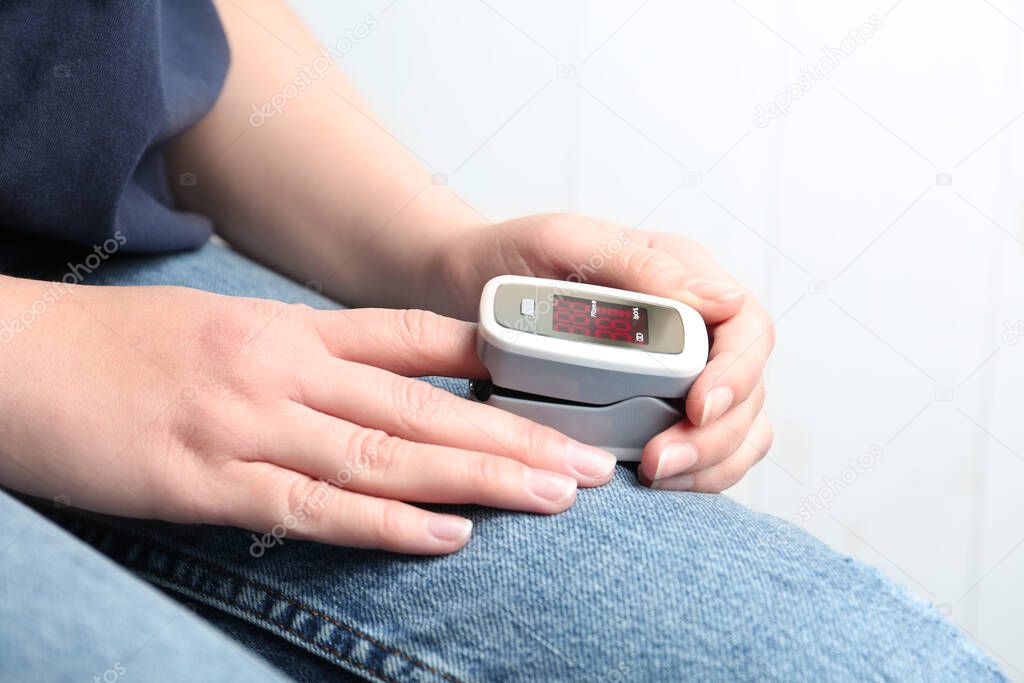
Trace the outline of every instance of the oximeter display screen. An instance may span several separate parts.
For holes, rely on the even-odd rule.
[[[604,302],[596,300],[554,295],[552,302],[552,331],[587,337],[644,345],[648,344],[648,310],[643,307]]]

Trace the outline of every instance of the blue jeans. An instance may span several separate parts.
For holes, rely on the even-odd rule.
[[[31,499],[34,513],[0,492],[0,516],[21,518],[19,525],[0,528],[0,681],[6,669],[22,680],[97,675],[118,660],[137,680],[254,678],[255,659],[237,646],[238,641],[296,680],[357,677],[383,681],[591,680],[596,681],[765,680],[1005,680],[994,664],[930,605],[914,597],[875,570],[836,553],[806,533],[778,519],[749,511],[723,495],[659,492],[638,486],[633,469],[621,466],[608,486],[581,491],[574,507],[551,517],[472,507],[446,508],[474,519],[474,535],[466,549],[447,557],[411,557],[283,539],[279,544],[240,529],[181,525],[102,516]],[[264,297],[328,308],[337,304],[212,243],[195,252],[148,257],[115,257],[90,276],[93,284],[178,284],[229,294]],[[0,267],[60,278],[63,260],[48,255],[45,267],[26,259]],[[174,605],[121,567],[191,607],[160,632]],[[448,390],[465,393],[463,380],[431,379]],[[46,649],[59,630],[63,649],[57,658]],[[87,626],[99,620],[115,626],[101,636]],[[65,532],[80,538],[115,562],[105,561]],[[154,641],[132,660],[132,651],[152,633]],[[103,657],[95,657],[95,637],[104,642]],[[31,531],[16,536],[31,515]],[[220,628],[213,633],[195,613]]]

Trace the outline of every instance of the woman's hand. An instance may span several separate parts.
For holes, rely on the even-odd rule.
[[[10,321],[33,309],[31,328],[5,334],[0,395],[0,484],[39,496],[68,496],[72,505],[101,512],[185,523],[221,524],[335,544],[425,554],[454,552],[468,541],[472,524],[465,518],[431,512],[403,502],[470,503],[545,514],[561,512],[574,502],[577,487],[605,484],[614,469],[614,457],[511,414],[457,397],[408,376],[438,373],[461,377],[486,377],[474,351],[474,326],[423,311],[389,310],[320,311],[264,300],[223,297],[189,289],[160,287],[65,287],[66,295],[51,296],[56,285],[0,277],[0,319]]]
[[[685,409],[689,422],[680,422],[652,439],[645,448],[639,474],[641,481],[656,488],[719,492],[737,482],[749,468],[763,457],[772,442],[771,426],[762,410],[765,397],[761,374],[775,341],[772,319],[756,300],[720,267],[705,247],[675,235],[629,229],[586,217],[559,214],[533,216],[491,226],[457,231],[441,247],[435,278],[446,285],[433,290],[447,295],[430,302],[431,308],[469,319],[476,319],[479,294],[486,280],[504,273],[580,281],[668,297],[687,303],[699,311],[708,324],[712,340],[709,364],[688,393]]]

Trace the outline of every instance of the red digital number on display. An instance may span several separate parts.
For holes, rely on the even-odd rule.
[[[553,299],[553,331],[581,336],[634,344],[646,345],[648,341],[648,324],[646,308],[555,295]]]

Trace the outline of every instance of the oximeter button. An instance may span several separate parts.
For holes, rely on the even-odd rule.
[[[535,300],[531,298],[522,298],[521,303],[520,310],[522,315],[531,317],[535,315]]]

